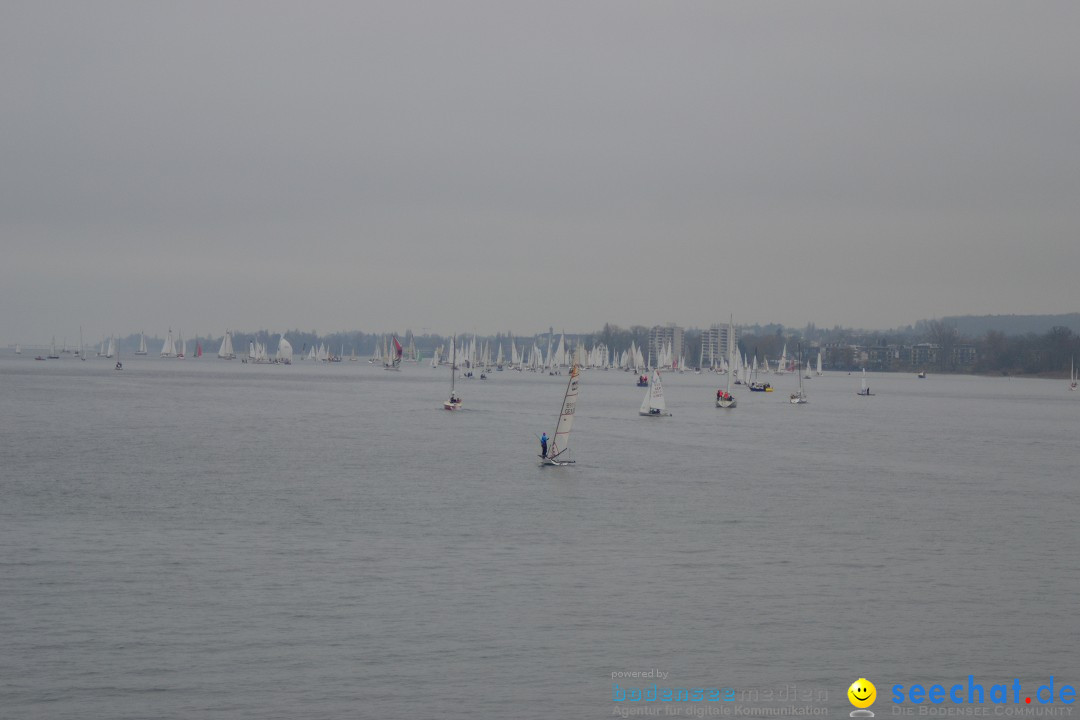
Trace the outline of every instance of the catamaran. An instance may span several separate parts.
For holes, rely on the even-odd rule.
[[[866,372],[864,367],[862,370],[861,387],[857,394],[857,395],[862,396],[870,396],[874,394],[870,392],[866,377]]]
[[[573,464],[575,460],[561,459],[568,449],[569,437],[573,421],[576,405],[576,400],[578,393],[580,369],[575,363],[570,369],[568,385],[562,403],[560,413],[547,455],[540,455],[540,466],[561,466]]]
[[[449,397],[443,404],[444,409],[452,411],[461,409],[463,403],[461,398],[455,393],[456,359],[456,345],[454,337],[451,337],[451,358],[450,367],[451,385]]]
[[[666,405],[663,392],[659,370],[654,368],[650,385],[646,393],[639,411],[639,415],[651,417],[671,417],[670,413],[666,412]]]

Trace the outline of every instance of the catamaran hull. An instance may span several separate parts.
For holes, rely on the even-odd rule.
[[[450,411],[459,410],[463,407],[461,403],[452,403],[448,401],[443,404],[444,409]]]
[[[734,398],[727,400],[716,400],[716,407],[723,408],[733,408],[737,406],[737,402]]]
[[[639,411],[640,416],[655,418],[664,417],[671,417],[673,414],[664,412],[662,413],[654,413]]]

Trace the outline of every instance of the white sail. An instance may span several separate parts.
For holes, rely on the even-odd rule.
[[[112,336],[110,336],[106,352],[106,358],[112,358],[116,353],[116,347],[115,338]]]
[[[817,362],[816,373],[817,376],[823,376],[822,365],[822,354],[820,350],[819,350],[817,358]]]
[[[805,404],[809,401],[803,387],[803,374],[801,370],[802,353],[800,344],[797,358],[793,364],[794,370],[798,375],[799,383],[799,387],[798,391],[790,395],[790,402],[793,404]]]
[[[567,450],[576,407],[576,400],[578,393],[580,369],[575,365],[571,367],[568,385],[561,408],[560,414],[548,454],[549,459],[555,460]]]
[[[160,357],[165,358],[170,358],[175,356],[175,341],[170,327],[168,331],[167,337],[163,344],[162,349],[160,353]]]
[[[218,354],[218,358],[229,359],[234,359],[235,355],[230,331],[227,330],[225,334],[220,348]]]
[[[727,337],[727,381],[726,392],[730,395],[733,377],[735,373],[734,367],[737,363],[737,356],[734,339],[733,316],[729,318],[729,323]]]
[[[293,349],[291,343],[282,335],[280,339],[276,357],[277,360],[285,364],[291,364],[293,357]]]
[[[444,409],[453,411],[462,408],[462,399],[455,393],[455,380],[457,371],[456,360],[456,344],[454,336],[451,336],[450,343],[450,376],[451,380],[449,397],[443,404]]]
[[[135,355],[148,355],[148,354],[144,332],[140,332],[140,342],[138,350],[135,353]]]
[[[22,351],[21,350],[21,345],[17,343],[15,347],[15,354],[19,355]]]
[[[659,370],[655,368],[651,380],[640,409],[640,414],[645,415],[665,415],[666,407]]]

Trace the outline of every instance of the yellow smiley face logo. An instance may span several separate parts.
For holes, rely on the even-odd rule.
[[[866,708],[873,704],[876,698],[876,687],[869,681],[864,678],[861,678],[852,683],[848,690],[848,698],[852,705],[857,708]]]

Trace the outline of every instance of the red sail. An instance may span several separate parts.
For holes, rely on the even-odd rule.
[[[395,350],[396,358],[402,358],[403,350],[402,346],[397,339],[395,335],[392,339]]]

